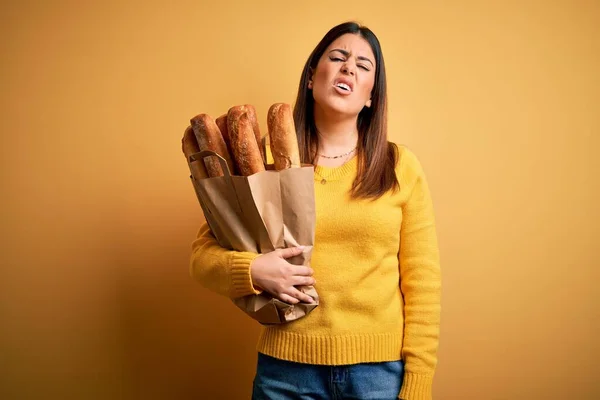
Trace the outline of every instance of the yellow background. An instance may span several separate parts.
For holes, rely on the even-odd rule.
[[[436,399],[600,399],[598,378],[600,310],[598,299],[599,271],[600,139],[600,2],[589,0],[549,1],[346,1],[342,2],[230,1],[131,1],[127,2],[5,1],[0,5],[2,229],[0,292],[0,399],[248,399],[254,372],[257,326],[228,301],[205,290],[187,275],[190,246],[202,219],[180,148],[180,138],[190,118],[203,111],[216,117],[237,103],[255,104],[265,133],[267,108],[276,101],[293,103],[301,70],[308,54],[331,26],[352,18],[371,26],[382,42],[388,73],[390,138],[408,145],[420,158],[429,177],[437,212],[443,268],[443,324],[434,393]]]

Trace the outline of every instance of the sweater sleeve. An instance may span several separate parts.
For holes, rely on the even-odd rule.
[[[399,258],[400,284],[405,303],[405,319],[402,355],[405,365],[404,380],[399,398],[410,400],[430,400],[432,396],[432,388],[434,372],[437,364],[437,354],[440,322],[441,278],[438,245],[433,206],[425,175],[417,158],[409,150],[404,150],[401,157],[400,176],[401,190],[406,190],[406,196],[403,207],[403,220],[401,225]]]
[[[233,251],[221,247],[212,233],[207,223],[203,222],[192,245],[192,251],[190,259],[190,273],[192,277],[205,287],[221,295],[234,299],[248,295],[261,293],[252,285],[250,270],[253,260],[259,256],[257,253]]]

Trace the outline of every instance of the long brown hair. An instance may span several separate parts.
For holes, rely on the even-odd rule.
[[[364,107],[358,115],[357,126],[359,135],[357,146],[358,168],[357,174],[351,189],[351,197],[375,200],[390,190],[395,191],[399,189],[399,183],[395,173],[395,168],[398,158],[398,149],[394,143],[388,142],[387,135],[387,99],[385,66],[380,44],[378,39],[370,29],[355,22],[346,22],[332,28],[322,39],[311,53],[303,69],[299,85],[297,98],[294,108],[294,122],[296,127],[301,159],[303,163],[314,164],[318,147],[318,136],[314,118],[314,99],[311,91],[308,87],[308,82],[321,57],[329,45],[340,36],[349,33],[360,35],[368,42],[374,54],[376,62],[375,82],[371,97],[371,107]]]

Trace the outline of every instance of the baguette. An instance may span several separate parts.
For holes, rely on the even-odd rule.
[[[284,103],[275,103],[269,108],[267,121],[270,141],[270,146],[276,170],[281,170],[289,168],[301,167],[297,138],[291,109],[289,105]]]
[[[230,142],[230,138],[228,133],[227,122],[227,114],[222,114],[224,115],[219,116],[215,121],[220,131],[227,146],[230,151],[230,154],[233,154],[231,149]]]
[[[193,131],[191,126],[188,126],[185,131],[182,140],[182,150],[186,158],[186,160],[190,168],[192,176],[197,179],[207,178],[208,176],[204,163],[200,159],[199,161],[190,163],[189,157],[193,154],[199,152],[200,150]]]
[[[259,145],[259,150],[264,163],[266,163],[266,159],[265,150],[263,146],[263,140],[262,136],[260,132],[259,124],[257,119],[257,115],[255,107],[249,104],[244,105],[246,110],[254,132],[256,140]]]
[[[200,151],[209,150],[213,151],[225,159],[231,173],[235,170],[232,160],[222,135],[214,120],[208,114],[199,114],[190,120],[192,128],[198,144]],[[205,157],[204,161],[209,177],[224,176],[219,160],[215,157]]]
[[[215,121],[222,135],[224,140],[230,156],[232,160],[233,168],[231,171],[231,175],[239,175],[239,171],[235,162],[233,158],[233,150],[231,147],[231,143],[227,125],[227,113],[218,117]]]
[[[234,158],[237,169],[242,176],[248,176],[266,170],[263,161],[250,119],[245,106],[235,106],[228,111],[227,126]]]

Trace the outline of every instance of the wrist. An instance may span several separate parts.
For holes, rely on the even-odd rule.
[[[252,287],[253,287],[255,291],[260,292],[264,290],[259,283],[258,284],[259,279],[256,275],[256,269],[257,271],[255,260],[261,256],[259,254],[259,256],[255,258],[250,262],[249,269],[249,273]]]
[[[251,269],[250,267],[254,259],[258,257],[258,254],[249,252],[242,252],[232,251],[230,260],[232,293],[231,294],[233,298],[241,297],[254,294],[258,294],[261,292],[253,287],[251,275]]]

